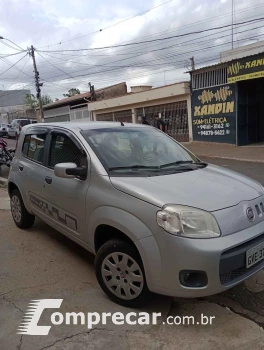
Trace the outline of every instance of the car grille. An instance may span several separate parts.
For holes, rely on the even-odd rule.
[[[259,266],[264,264],[263,260],[261,261],[260,261],[253,266],[249,268],[246,268],[246,264],[242,267],[227,273],[220,274],[220,281],[223,285],[227,284],[236,280],[242,279],[255,270],[258,270]]]
[[[262,201],[261,203],[260,203],[256,205],[255,206],[256,211],[258,215],[258,216],[262,216],[264,213],[264,205]]]
[[[246,251],[250,249],[264,241],[264,234],[261,235],[247,242],[230,249],[222,253],[220,261],[219,270],[219,275],[221,284],[224,285],[234,282],[238,281],[245,278],[253,272],[258,270],[262,264],[264,267],[264,260],[260,261],[251,267],[246,269]]]

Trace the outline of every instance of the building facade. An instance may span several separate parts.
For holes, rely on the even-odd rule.
[[[191,92],[193,141],[228,143],[240,146],[262,142],[264,142],[264,51],[256,54],[244,57],[236,53],[237,58],[229,61],[220,63],[216,65],[195,70],[191,72]]]
[[[127,87],[125,83],[119,84],[95,91],[95,95],[96,101],[92,101],[89,93],[78,95],[58,101],[43,107],[44,113],[44,122],[65,121],[72,121],[85,122],[93,120],[96,121],[119,121],[133,123],[138,123],[144,115],[151,125],[154,121],[153,118],[156,114],[165,121],[168,133],[178,141],[185,142],[192,140],[191,113],[191,106],[189,82],[183,82],[165,86],[158,88],[152,88],[152,86],[137,86],[131,87],[131,92],[127,94]]]
[[[168,133],[177,140],[183,142],[192,141],[191,105],[189,82],[182,82],[157,88],[153,88],[150,86],[139,86],[131,87],[131,92],[123,96],[115,98],[92,102],[88,104],[88,110],[92,113],[94,120],[101,121],[118,121],[136,123],[140,123],[144,115],[150,124],[154,124],[154,115],[157,115],[164,120]]]
[[[92,96],[91,92],[88,92],[76,95],[56,101],[56,102],[43,106],[44,116],[44,122],[57,122],[81,120],[93,120],[91,114],[88,110],[88,105],[95,97],[98,101],[109,98],[123,95],[127,93],[127,88],[126,83],[121,83],[114,85],[110,86],[100,89],[94,91],[95,96]]]
[[[27,107],[25,104],[26,94],[30,94],[30,90],[0,90],[0,122],[10,122],[12,119],[12,115],[17,112],[19,116],[24,113]]]

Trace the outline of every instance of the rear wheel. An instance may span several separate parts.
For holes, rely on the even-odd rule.
[[[149,301],[150,292],[147,287],[143,265],[139,254],[133,245],[118,239],[113,239],[106,242],[98,251],[95,261],[95,267],[97,279],[104,292],[115,302],[121,305],[131,307],[137,307],[142,306]]]
[[[26,229],[31,227],[34,223],[35,219],[35,216],[29,213],[25,207],[23,200],[20,193],[18,189],[14,189],[11,194],[11,210],[14,221],[17,226],[22,229]]]

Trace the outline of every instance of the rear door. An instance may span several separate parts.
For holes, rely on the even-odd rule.
[[[52,131],[49,136],[49,152],[47,160],[47,166],[42,177],[43,195],[45,206],[44,215],[47,222],[54,225],[66,233],[77,236],[82,240],[82,235],[86,230],[86,197],[89,186],[90,178],[88,171],[87,179],[83,180],[77,178],[59,178],[54,175],[54,168],[56,164],[70,162],[77,164],[77,166],[86,166],[89,171],[90,158],[76,137],[69,132],[57,129]]]
[[[23,197],[25,197],[32,209],[37,215],[42,213],[39,207],[39,202],[41,201],[42,195],[43,182],[42,182],[45,166],[44,168],[45,154],[45,146],[47,141],[48,129],[44,128],[29,128],[24,136],[20,157],[17,158],[15,157],[12,168],[16,173],[16,181],[22,193]]]

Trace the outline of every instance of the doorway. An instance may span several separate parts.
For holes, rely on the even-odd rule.
[[[237,117],[238,139],[238,145],[248,145],[248,144],[264,142],[264,78],[258,78],[260,79],[255,79],[244,81],[238,83]]]

